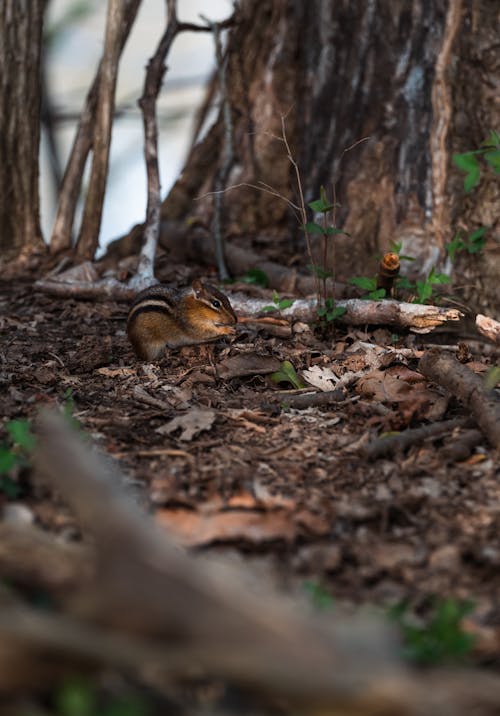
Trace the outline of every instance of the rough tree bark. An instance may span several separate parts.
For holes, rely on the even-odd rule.
[[[43,247],[39,217],[38,158],[40,131],[41,83],[41,50],[43,17],[46,0],[31,0],[25,3],[14,0],[4,0],[0,5],[0,234],[0,251],[5,255],[6,251],[16,256],[22,253],[26,255]]]
[[[229,32],[227,80],[234,130],[234,158],[227,184],[266,182],[286,198],[296,199],[293,173],[281,140],[280,115],[286,114],[286,128],[292,151],[299,164],[306,202],[318,197],[321,184],[330,191],[334,183],[341,206],[336,219],[352,236],[335,238],[337,271],[341,278],[376,270],[375,254],[388,248],[390,241],[403,241],[404,252],[419,257],[414,269],[426,272],[443,254],[443,247],[460,225],[471,231],[481,225],[491,226],[484,256],[467,261],[474,281],[486,265],[486,274],[470,297],[483,306],[500,307],[496,282],[490,279],[499,273],[500,261],[494,239],[500,225],[498,179],[487,176],[477,192],[464,201],[462,177],[452,164],[452,152],[476,149],[494,127],[498,106],[492,94],[500,60],[496,45],[500,8],[495,0],[421,0],[354,3],[343,0],[311,0],[308,4],[291,0],[242,0],[235,28]],[[244,186],[228,192],[226,203],[225,235],[275,242],[277,255],[295,252],[303,239],[285,201]],[[195,139],[185,169],[163,204],[163,219],[182,221],[196,215],[208,224],[213,210],[213,196],[196,199],[213,190],[222,155],[223,119],[221,112],[210,129]],[[370,139],[344,154],[344,150],[367,135]]]

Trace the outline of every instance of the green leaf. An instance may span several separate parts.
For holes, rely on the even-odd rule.
[[[327,313],[326,315],[327,321],[333,321],[345,314],[347,310],[344,306],[335,306],[335,308]]]
[[[453,240],[446,245],[445,248],[451,260],[454,261],[456,254],[460,252],[467,247],[461,236],[461,231],[458,231]]]
[[[488,147],[495,148],[500,148],[500,134],[493,130],[491,130],[488,138],[481,143],[481,146],[488,148]]]
[[[496,150],[487,152],[483,155],[485,159],[496,174],[500,173],[500,150]]]
[[[419,303],[423,303],[431,297],[433,292],[432,285],[427,281],[417,281],[416,286],[418,297],[418,301],[414,301]]]
[[[267,274],[262,270],[258,268],[253,268],[249,270],[242,276],[241,281],[248,284],[254,285],[258,285],[262,287],[267,288],[269,284],[269,280]]]
[[[300,389],[305,387],[296,372],[294,367],[290,361],[284,361],[281,365],[280,370],[270,375],[272,381],[278,383],[284,382],[288,382],[296,389]]]
[[[435,273],[433,268],[428,277],[427,281],[432,284],[446,284],[450,283],[451,279],[447,274],[441,273]]]
[[[415,284],[408,279],[409,278],[405,276],[401,276],[396,279],[395,284],[397,288],[409,290],[414,290],[415,288]]]
[[[308,205],[313,211],[322,213],[326,213],[334,208],[334,204],[328,201],[324,187],[321,187],[320,192],[320,199],[308,203]]]
[[[368,294],[368,298],[372,300],[380,300],[386,297],[386,291],[383,287],[374,291],[372,291]]]
[[[16,465],[18,461],[18,457],[6,446],[2,445],[0,448],[0,475],[6,474]]]
[[[281,310],[288,308],[293,305],[294,301],[294,299],[281,299],[278,304],[278,308]]]
[[[472,611],[474,606],[472,602],[461,602],[451,599],[447,599],[436,604],[427,625],[418,623],[412,615],[407,613],[407,605],[403,604],[402,608],[392,610],[390,617],[400,625],[406,645],[405,652],[411,660],[420,664],[434,664],[450,662],[456,662],[463,659],[470,651],[474,643],[474,637],[463,631],[461,624],[463,618]]]
[[[348,281],[353,285],[364,290],[371,291],[376,290],[377,286],[377,281],[376,277],[353,277]]]
[[[333,277],[333,273],[330,271],[328,271],[321,267],[310,264],[309,263],[307,267],[319,278],[324,279]]]
[[[11,478],[7,475],[3,475],[5,476],[0,477],[0,491],[9,499],[16,499],[21,495],[22,491],[21,487]]]
[[[33,450],[36,444],[35,436],[32,434],[30,422],[26,420],[12,420],[7,423],[5,427],[11,438],[13,443],[18,446],[29,452]]]
[[[324,234],[325,232],[323,228],[318,223],[314,222],[307,222],[303,227],[306,232],[310,234]]]
[[[391,252],[396,254],[399,256],[400,252],[402,248],[402,241],[395,242],[394,240],[391,240],[389,245],[390,249]]]
[[[475,152],[465,152],[467,153],[455,154],[453,156],[453,161],[460,170],[466,173],[466,176],[464,180],[464,190],[468,193],[478,184],[480,177],[480,167]]]
[[[468,240],[467,250],[469,254],[473,254],[478,252],[483,249],[486,241],[485,235],[488,230],[488,227],[481,227],[474,231],[469,235]]]
[[[263,313],[264,312],[270,312],[279,310],[277,305],[267,305],[262,308]]]

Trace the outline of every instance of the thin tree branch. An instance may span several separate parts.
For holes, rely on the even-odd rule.
[[[88,92],[62,182],[59,196],[59,200],[50,245],[50,252],[55,253],[70,248],[74,218],[82,183],[83,175],[88,155],[93,145],[94,132],[99,88],[102,72],[102,59],[96,74]],[[124,9],[125,17],[120,38],[120,55],[123,50],[135,20],[141,0],[126,0]]]

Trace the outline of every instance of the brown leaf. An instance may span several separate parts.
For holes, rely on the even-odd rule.
[[[177,417],[173,419],[166,424],[156,429],[156,432],[163,435],[172,433],[179,429],[181,430],[180,440],[187,441],[191,440],[201,432],[211,428],[215,420],[216,416],[215,411],[204,409],[194,408],[185,414]]]
[[[226,379],[237,377],[256,375],[264,375],[280,370],[280,361],[270,356],[261,356],[255,353],[243,353],[226,359],[218,365],[217,370],[219,377]]]

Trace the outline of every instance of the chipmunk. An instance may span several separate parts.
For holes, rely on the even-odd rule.
[[[227,297],[216,288],[197,279],[192,282],[192,288],[180,292],[161,285],[154,285],[144,290],[137,295],[130,309],[127,320],[127,334],[136,354],[140,359],[151,361],[157,358],[167,345],[171,348],[213,341],[222,336],[235,334],[234,324],[238,321]]]

